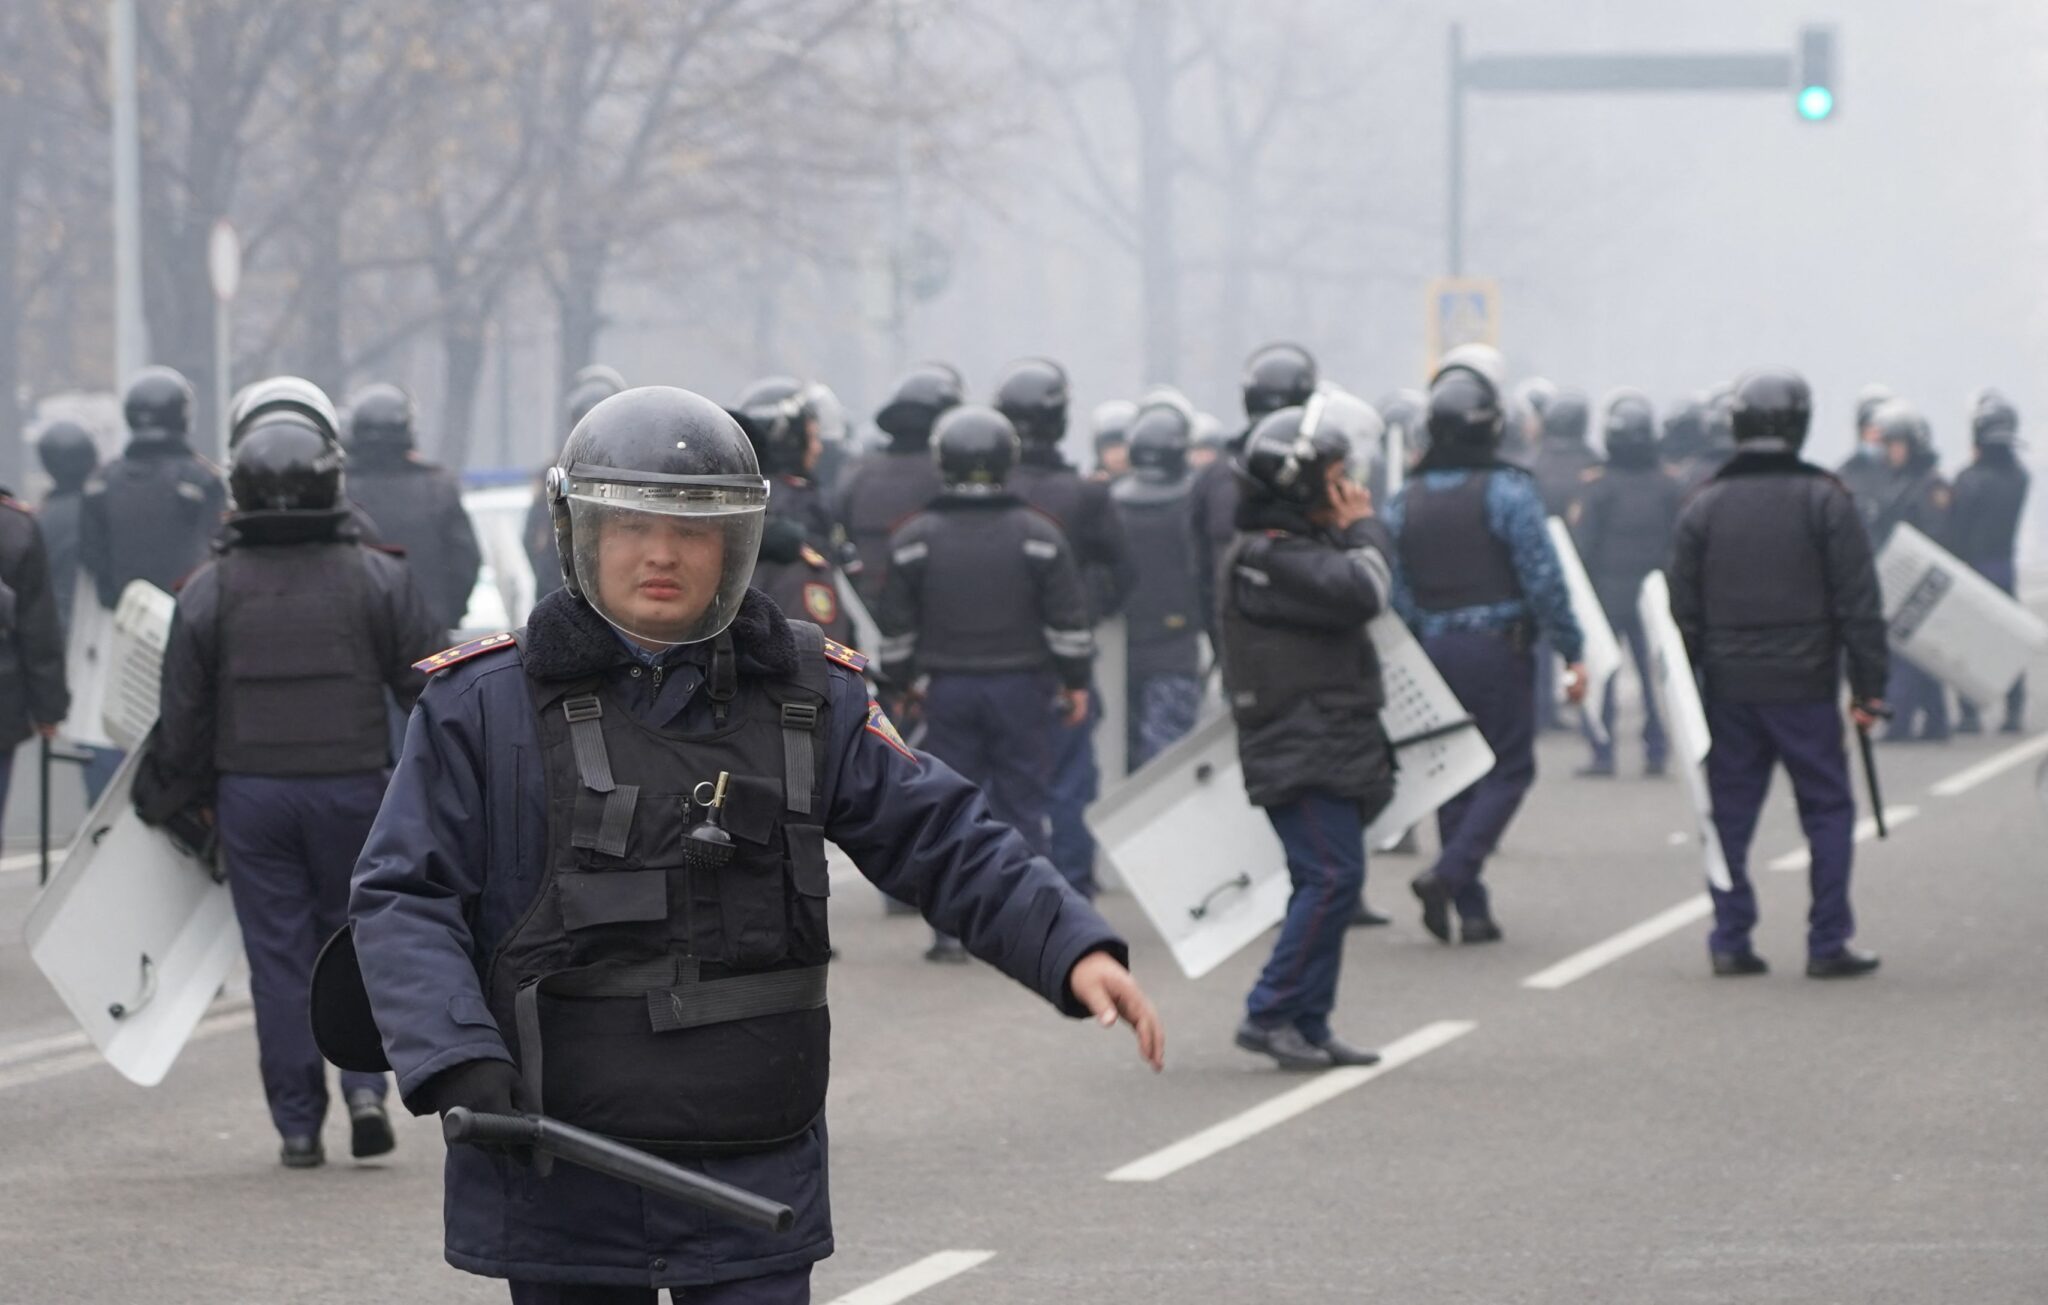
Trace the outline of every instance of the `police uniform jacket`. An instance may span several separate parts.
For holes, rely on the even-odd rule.
[[[1048,457],[1034,450],[1011,472],[1006,487],[1025,504],[1052,519],[1066,535],[1088,599],[1091,622],[1099,623],[1120,611],[1132,587],[1134,574],[1123,526],[1111,499],[1111,484],[1086,478],[1053,454]]]
[[[1190,510],[1198,591],[1198,607],[1213,646],[1218,637],[1211,625],[1218,609],[1219,588],[1218,582],[1224,559],[1236,537],[1236,513],[1241,491],[1235,466],[1248,434],[1248,430],[1237,435],[1222,454],[1197,472],[1191,495]]]
[[[1707,694],[1727,701],[1759,703],[1828,701],[1837,697],[1845,657],[1851,693],[1859,700],[1882,699],[1888,672],[1886,633],[1870,542],[1847,491],[1835,477],[1788,452],[1742,451],[1688,501],[1679,519],[1668,576],[1672,611]]]
[[[1680,486],[1651,458],[1638,466],[1612,462],[1588,475],[1572,514],[1573,538],[1596,594],[1611,624],[1619,628],[1633,622],[1641,583],[1650,572],[1660,569],[1669,555],[1672,535],[1684,497]]]
[[[0,746],[10,750],[30,736],[33,724],[55,724],[63,721],[70,706],[65,677],[64,641],[44,548],[36,521],[27,509],[0,490]]]
[[[772,482],[765,530],[752,583],[785,611],[818,624],[829,639],[848,644],[855,642],[850,615],[843,611],[837,584],[838,569],[831,560],[834,526],[822,494],[809,479],[783,474]]]
[[[1978,459],[1958,474],[1954,487],[1948,545],[1957,556],[1979,568],[2010,566],[2014,557],[2019,526],[2029,488],[2029,476],[2009,448],[1991,447],[1980,450]]]
[[[401,1094],[418,1109],[424,1083],[467,1060],[513,1058],[486,999],[485,968],[533,909],[546,881],[549,790],[532,679],[599,681],[605,701],[625,705],[641,729],[704,733],[715,719],[707,678],[715,644],[682,646],[649,665],[581,600],[561,590],[539,603],[519,645],[504,635],[443,658],[416,706],[402,756],[355,873],[350,909],[363,978]],[[816,758],[822,832],[890,896],[915,903],[935,926],[961,938],[971,952],[1076,1018],[1086,1013],[1066,986],[1073,964],[1098,949],[1123,959],[1127,949],[1114,932],[1017,833],[994,820],[980,791],[942,763],[907,747],[867,696],[856,653],[827,651],[825,712]],[[507,1156],[452,1146],[446,1160],[446,1254],[451,1265],[481,1274],[525,1280],[667,1287],[752,1277],[795,1269],[832,1252],[822,1116],[794,1140],[765,1150],[683,1160],[727,1181],[791,1204],[798,1218],[789,1234],[755,1232],[572,1166],[558,1165],[547,1178]],[[751,590],[731,631],[739,688],[798,672],[797,630],[763,595]]]
[[[219,477],[180,442],[137,442],[88,480],[81,514],[80,561],[94,580],[101,606],[112,609],[128,583],[141,578],[168,592],[207,559],[226,506],[226,490]]]
[[[860,573],[852,577],[858,593],[871,608],[877,603],[888,571],[889,539],[896,529],[940,494],[943,486],[928,447],[896,448],[864,455],[847,474],[841,490],[838,515],[850,543],[862,563]]]
[[[42,537],[48,562],[48,572],[60,627],[67,630],[72,614],[80,566],[79,557],[83,495],[78,489],[70,491],[54,490],[48,494],[37,509],[37,525]]]
[[[1585,485],[1587,472],[1601,465],[1601,458],[1584,439],[1545,434],[1540,441],[1532,470],[1548,516],[1565,517]]]
[[[1125,602],[1128,674],[1133,682],[1155,675],[1198,676],[1201,670],[1198,636],[1207,624],[1199,609],[1201,590],[1196,578],[1190,492],[1194,477],[1188,474],[1171,481],[1155,480],[1145,473],[1135,473],[1120,480],[1111,492],[1128,540],[1133,569],[1133,585]]]
[[[471,520],[462,505],[460,482],[453,472],[407,452],[398,456],[379,450],[359,450],[350,459],[346,482],[348,496],[368,514],[382,543],[400,548],[431,613],[445,630],[459,629],[481,566],[481,553]]]
[[[1909,524],[1938,543],[1946,544],[1948,537],[1952,491],[1938,470],[1936,454],[1929,449],[1915,453],[1904,466],[1892,469],[1883,486],[1869,530],[1874,549],[1880,550],[1898,525]]]

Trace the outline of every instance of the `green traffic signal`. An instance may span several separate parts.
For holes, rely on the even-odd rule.
[[[1798,112],[1803,119],[1814,122],[1823,121],[1831,115],[1834,105],[1833,93],[1826,86],[1810,85],[1802,89],[1797,100]]]

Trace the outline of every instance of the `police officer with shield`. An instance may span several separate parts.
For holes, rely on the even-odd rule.
[[[1132,771],[1194,729],[1202,696],[1199,635],[1203,626],[1195,571],[1190,491],[1193,479],[1188,463],[1194,425],[1185,409],[1171,403],[1157,403],[1143,409],[1132,424],[1128,443],[1131,471],[1112,491],[1129,546],[1134,578],[1125,608],[1127,648],[1127,757]]]
[[[462,504],[460,480],[452,471],[421,458],[417,452],[413,401],[403,389],[387,382],[361,387],[350,399],[347,427],[348,496],[369,515],[382,542],[401,549],[430,612],[445,630],[459,629],[481,566],[481,554],[472,523]]]
[[[1916,406],[1900,398],[1882,403],[1870,418],[1880,433],[1888,470],[1868,526],[1873,549],[1880,551],[1898,526],[1910,525],[1936,543],[1947,545],[1953,495],[1940,470],[1926,419]],[[1894,714],[1881,738],[1885,742],[1948,742],[1951,736],[1946,687],[1940,681],[1909,658],[1899,655],[1892,657],[1890,682],[1885,693]]]
[[[123,412],[132,436],[122,455],[106,465],[88,482],[81,510],[80,560],[94,581],[101,606],[113,609],[127,583],[140,578],[170,592],[207,557],[225,505],[225,490],[217,474],[194,454],[188,442],[195,397],[188,381],[169,367],[151,366],[136,375],[123,396]]]
[[[441,641],[442,630],[400,559],[362,544],[344,496],[343,451],[331,426],[293,401],[252,404],[232,428],[231,509],[218,558],[200,569],[180,591],[163,663],[160,716],[136,780],[136,803],[145,820],[159,824],[197,809],[216,830],[249,963],[262,1079],[286,1168],[312,1168],[325,1162],[320,1131],[329,1101],[324,1064],[306,1021],[310,977],[320,945],[346,918],[350,874],[383,795],[390,758],[386,691],[407,708],[425,681],[410,665]],[[351,1153],[360,1158],[392,1150],[383,1076],[343,1073],[342,1090],[351,1121]]]
[[[1812,416],[1807,383],[1790,370],[1764,369],[1745,376],[1733,393],[1731,416],[1738,452],[1685,506],[1676,533],[1669,575],[1672,612],[1702,683],[1702,697],[1712,741],[1707,766],[1713,821],[1733,886],[1712,891],[1716,922],[1708,944],[1714,974],[1729,977],[1764,974],[1769,968],[1750,943],[1758,912],[1747,857],[1774,767],[1782,763],[1789,776],[1811,853],[1807,975],[1817,978],[1855,977],[1876,970],[1879,958],[1850,945],[1855,931],[1849,896],[1855,804],[1843,740],[1840,679],[1846,666],[1853,723],[1866,733],[1883,714],[1888,655],[1878,582],[1867,536],[1848,491],[1836,478],[1799,458]]]
[[[663,1288],[693,1302],[759,1305],[808,1300],[810,1265],[831,1252],[823,1112],[827,1083],[827,838],[887,890],[1068,1015],[1130,1020],[1154,1065],[1163,1053],[1157,1018],[1123,965],[1124,943],[951,768],[909,749],[866,694],[859,658],[749,589],[768,488],[740,429],[717,404],[682,390],[647,387],[605,400],[572,431],[548,484],[568,577],[523,629],[439,654],[357,874],[351,903],[355,948],[384,1047],[412,1110],[534,1111],[653,1150],[796,1209],[793,1231],[753,1232],[594,1172],[457,1146],[447,1156],[446,1257],[458,1269],[510,1280],[514,1302],[649,1302]]]
[[[2015,407],[2001,395],[1991,391],[1980,398],[1970,415],[1975,460],[1955,478],[1948,545],[1954,553],[2007,594],[2015,593],[2017,536],[2029,489],[2029,475],[2017,456],[2019,416]],[[2007,691],[2000,733],[2019,734],[2024,728],[2025,682],[2023,676]],[[1973,735],[1982,731],[1979,703],[1962,698],[1956,732]]]

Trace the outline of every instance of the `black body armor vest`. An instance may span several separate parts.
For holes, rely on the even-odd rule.
[[[823,1110],[828,1077],[829,1025],[826,997],[828,867],[824,849],[820,743],[827,735],[828,670],[818,627],[793,620],[800,666],[792,679],[734,678],[730,634],[719,636],[706,689],[719,724],[701,734],[656,730],[609,701],[600,680],[529,681],[538,715],[548,799],[545,879],[532,906],[492,959],[486,990],[500,1029],[513,1031],[526,1108],[652,1149],[694,1154],[765,1149],[802,1135]],[[730,775],[720,816],[732,853],[721,865],[703,857],[686,835],[708,815],[701,801],[722,772]]]
[[[1517,600],[1523,596],[1508,544],[1491,533],[1487,520],[1486,493],[1493,472],[1474,471],[1456,488],[1434,491],[1419,476],[1406,489],[1406,510],[1398,545],[1404,574],[1416,605],[1426,611],[1438,612]]]

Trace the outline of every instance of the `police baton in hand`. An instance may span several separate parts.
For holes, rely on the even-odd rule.
[[[794,1211],[786,1205],[711,1178],[618,1141],[545,1116],[489,1114],[456,1105],[443,1113],[443,1134],[448,1143],[478,1146],[529,1147],[561,1160],[723,1216],[746,1226],[777,1233],[790,1231],[795,1219]]]
[[[1888,839],[1888,829],[1876,761],[1874,744],[1870,732],[1871,727],[1858,720],[1856,729],[1864,775],[1872,806],[1877,835],[1881,839]],[[1881,704],[1864,704],[1861,709],[1874,720],[1890,719],[1893,713]]]

